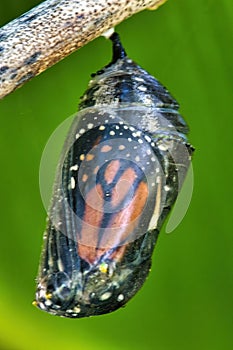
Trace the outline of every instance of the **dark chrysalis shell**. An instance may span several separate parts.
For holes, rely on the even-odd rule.
[[[40,267],[35,305],[41,309],[55,315],[76,318],[112,312],[126,303],[142,286],[150,270],[152,253],[162,224],[175,201],[189,166],[192,148],[187,142],[186,136],[188,128],[178,111],[179,105],[164,87],[153,77],[127,57],[116,32],[111,37],[113,44],[113,57],[112,62],[94,75],[87,90],[81,100],[80,109],[73,123],[66,140],[58,169],[52,202],[49,214]]]

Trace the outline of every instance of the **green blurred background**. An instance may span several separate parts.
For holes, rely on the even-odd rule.
[[[38,181],[40,159],[47,140],[56,127],[66,118],[76,111],[79,97],[87,86],[89,75],[108,63],[111,55],[109,42],[103,38],[99,38],[54,66],[0,102],[0,138],[1,156],[0,189],[1,196],[0,295],[0,350],[75,349],[90,350],[140,350],[155,349],[160,350],[233,349],[233,278],[232,177],[233,75],[233,0],[175,0],[170,0],[157,11],[144,11],[132,17],[117,27],[129,56],[154,75],[168,88],[181,104],[181,111],[190,127],[190,140],[196,149],[193,165],[195,178],[193,198],[186,216],[177,229],[170,234],[166,234],[163,227],[153,258],[153,267],[149,278],[139,293],[130,301],[126,307],[108,315],[76,320],[55,317],[34,308],[31,303],[34,297],[35,282],[46,216],[41,200]],[[0,22],[1,26],[40,2],[34,0],[0,0]]]

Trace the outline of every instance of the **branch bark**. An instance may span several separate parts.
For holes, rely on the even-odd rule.
[[[0,29],[0,99],[8,94],[68,55],[77,49],[83,46],[103,33],[107,30],[134,14],[146,8],[155,9],[164,3],[167,0],[47,0]]]

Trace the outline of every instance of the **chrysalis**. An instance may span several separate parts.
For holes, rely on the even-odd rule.
[[[169,93],[157,80],[128,58],[120,42],[118,34],[114,33],[110,38],[113,43],[113,57],[111,63],[95,74],[81,100],[78,113],[73,122],[65,143],[58,168],[52,201],[49,213],[37,283],[36,300],[34,304],[43,310],[55,315],[76,318],[109,313],[124,305],[142,286],[150,270],[152,253],[162,224],[175,201],[187,171],[193,149],[187,142],[186,136],[188,128],[178,111],[179,105]]]

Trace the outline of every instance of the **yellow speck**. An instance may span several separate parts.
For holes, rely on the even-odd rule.
[[[106,263],[102,263],[99,265],[99,269],[101,273],[107,273],[108,268],[108,264]]]
[[[46,293],[45,296],[47,300],[48,298],[48,300],[52,298],[52,293]]]
[[[38,305],[37,301],[35,299],[32,303],[32,305],[37,307]]]

